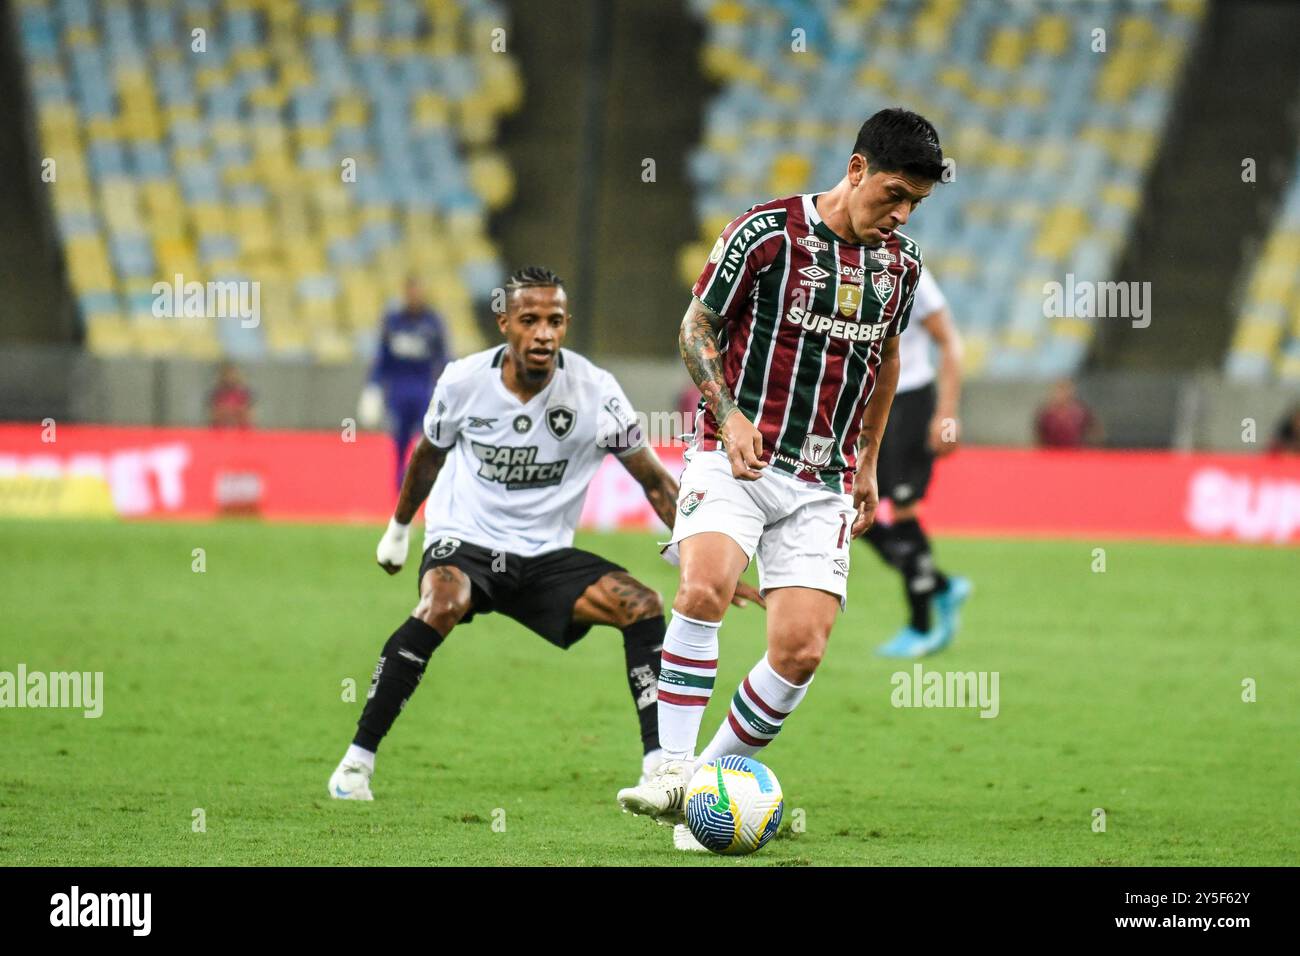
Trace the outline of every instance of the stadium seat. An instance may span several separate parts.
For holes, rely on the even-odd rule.
[[[100,2],[96,0],[25,0],[15,11],[43,151],[58,158],[53,204],[90,348],[104,353],[191,356],[289,354],[330,362],[349,360],[409,270],[421,269],[438,280],[429,293],[444,311],[456,352],[480,346],[473,305],[503,280],[497,249],[482,227],[488,211],[503,208],[514,196],[513,173],[495,145],[497,124],[522,103],[523,85],[515,58],[484,50],[478,39],[506,17],[500,0],[309,0],[301,5],[258,0],[218,0],[197,4]],[[229,278],[261,283],[264,329],[243,329],[238,321],[165,321],[150,315],[152,283],[179,275],[198,281]],[[451,228],[466,227],[465,242],[416,242],[408,220],[393,215],[394,207],[418,207]],[[176,50],[176,37],[202,26],[208,32],[206,51]]]

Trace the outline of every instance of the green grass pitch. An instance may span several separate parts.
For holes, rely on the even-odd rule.
[[[806,701],[765,756],[786,790],[786,822],[779,837],[754,857],[738,860],[674,852],[670,831],[619,813],[613,794],[639,771],[639,748],[617,631],[599,628],[566,654],[495,614],[457,630],[434,657],[422,685],[381,750],[372,805],[328,800],[325,782],[349,740],[361,703],[342,700],[349,677],[362,699],[380,646],[415,603],[414,566],[390,579],[372,564],[378,527],[269,526],[256,523],[154,524],[0,522],[0,670],[103,671],[105,705],[99,720],[57,709],[0,709],[6,772],[0,776],[0,864],[120,865],[409,864],[997,865],[1297,864],[1300,712],[1295,550],[1091,541],[941,540],[941,566],[972,576],[977,588],[954,648],[924,662],[926,669],[999,672],[1000,713],[985,720],[973,709],[902,709],[891,705],[891,674],[911,668],[871,653],[903,620],[901,588],[864,546],[855,544],[850,603]],[[712,734],[738,681],[762,652],[764,613],[733,608],[723,629],[718,691],[705,717],[702,741]],[[650,535],[585,534],[577,542],[622,563],[672,600],[675,572],[658,558]],[[1105,573],[1092,571],[1097,547],[1105,548]],[[1257,701],[1242,701],[1246,678],[1255,681]],[[192,571],[195,548],[204,548],[205,572]],[[1094,832],[1094,808],[1105,810],[1105,832]]]

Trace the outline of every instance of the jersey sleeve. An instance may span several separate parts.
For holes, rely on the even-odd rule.
[[[438,380],[423,422],[424,434],[432,444],[439,448],[448,449],[454,445],[460,432],[461,422],[461,414],[453,386],[448,380],[449,376],[444,373]]]
[[[886,337],[891,337],[899,335],[907,328],[918,297],[918,291],[925,277],[924,269],[919,250],[914,248],[912,254],[916,260],[917,276],[911,283],[910,288],[906,290],[906,296],[888,332]],[[921,312],[922,318],[930,312]],[[905,281],[907,273],[903,274]]]
[[[752,291],[755,279],[775,261],[784,245],[785,212],[778,209],[751,210],[728,224],[715,244],[705,265],[693,288],[693,295],[718,316],[731,319]]]
[[[615,378],[607,373],[603,379],[600,391],[600,407],[598,412],[597,443],[600,448],[614,453],[621,458],[633,454],[646,446],[645,437],[633,407]]]

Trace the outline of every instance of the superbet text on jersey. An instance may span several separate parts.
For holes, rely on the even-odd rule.
[[[822,222],[810,194],[761,203],[727,225],[693,289],[695,297],[725,321],[720,339],[724,377],[741,411],[762,433],[765,459],[777,469],[843,492],[851,490],[861,418],[874,386],[884,339],[900,334],[907,324],[922,266],[919,247],[897,230],[878,249],[844,242]],[[718,448],[718,424],[706,409],[696,441],[701,449]]]

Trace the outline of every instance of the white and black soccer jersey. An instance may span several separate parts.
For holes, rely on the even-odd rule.
[[[450,363],[440,377],[424,421],[424,433],[431,443],[450,452],[427,501],[424,550],[444,538],[454,538],[486,548],[528,557],[571,546],[588,486],[606,453],[628,456],[644,445],[630,401],[612,375],[576,353],[561,348],[551,382],[528,402],[522,402],[505,387],[501,369],[506,347],[499,346]]]
[[[931,340],[922,320],[946,305],[946,299],[929,269],[922,271],[913,302],[912,311],[912,320],[900,336],[899,347],[900,371],[895,393],[908,392],[929,385],[937,376],[931,357]]]

